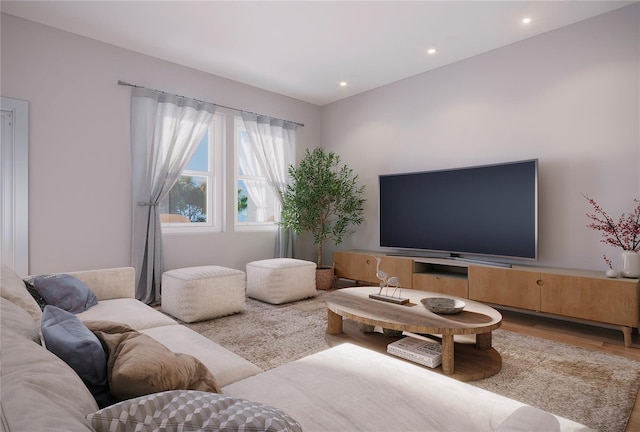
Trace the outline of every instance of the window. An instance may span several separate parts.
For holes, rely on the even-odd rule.
[[[202,139],[197,150],[168,195],[160,204],[160,210],[163,232],[186,232],[207,230],[214,231],[221,231],[221,225],[223,204],[222,189],[223,178],[222,167],[222,149],[224,132],[224,115],[216,112],[212,125]]]
[[[280,213],[280,200],[269,185],[257,159],[251,149],[248,136],[242,118],[236,116],[235,121],[236,175],[235,224],[236,230],[254,230],[273,229],[277,228],[275,221],[275,215]]]

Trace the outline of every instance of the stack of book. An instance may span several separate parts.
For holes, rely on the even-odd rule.
[[[387,346],[387,352],[391,354],[414,362],[432,368],[439,366],[442,362],[442,348],[441,344],[435,341],[431,340],[413,337],[409,336],[392,343]]]

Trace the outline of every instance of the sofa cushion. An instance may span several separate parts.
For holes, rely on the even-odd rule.
[[[2,317],[2,321],[1,325],[2,331],[2,338],[6,337],[10,333],[17,335],[19,337],[27,339],[41,345],[40,334],[31,315],[26,311],[20,307],[9,301],[0,297],[0,317]]]
[[[111,321],[125,324],[136,330],[139,330],[177,324],[175,320],[134,298],[119,298],[119,299],[100,300],[97,305],[77,315],[83,321],[98,321],[107,319]]]
[[[136,331],[125,325],[106,321],[91,321],[86,324],[102,341],[108,350],[107,372],[112,395],[119,400],[127,399],[167,390],[196,390],[214,392],[220,392],[220,388],[212,374],[201,362],[191,355],[173,352],[152,338]]]
[[[224,387],[224,394],[243,398],[278,407],[294,417],[307,432],[348,430],[371,431],[493,431],[518,409],[526,404],[473,386],[400,359],[349,343],[343,343]],[[569,420],[554,416],[560,423],[562,431],[586,431],[590,429]],[[335,407],[355,407],[343,411]]]
[[[495,429],[495,432],[529,432],[533,431],[560,432],[561,428],[559,421],[555,416],[548,412],[529,406],[523,406],[514,411],[509,417]]]
[[[0,270],[0,296],[10,301],[27,311],[33,318],[38,328],[40,327],[42,315],[42,311],[37,303],[29,293],[26,288],[24,281],[10,268],[3,264]]]
[[[282,411],[276,408],[242,399],[224,395],[195,391],[167,391],[125,401],[111,406],[86,416],[97,432],[123,432],[155,430],[212,431],[237,431],[302,432],[301,427],[298,422]]]
[[[2,341],[0,351],[0,373],[1,391],[0,398],[2,406],[0,413],[0,423],[7,432],[28,431],[88,432],[92,430],[85,416],[98,410],[98,405],[82,381],[72,369],[55,355],[39,345],[22,337],[6,337],[11,332],[5,332],[3,315]]]
[[[182,325],[175,324],[173,325],[147,329],[140,331],[150,336],[161,343],[173,352],[190,354],[197,358],[212,372],[220,386],[224,386],[262,372],[261,368],[202,335]]]
[[[37,277],[33,280],[33,284],[39,294],[43,297],[47,304],[52,305],[69,312],[74,313],[79,313],[84,311],[97,304],[97,300],[96,296],[87,285],[75,277],[65,274],[59,274],[54,276],[42,277]]]
[[[69,272],[68,273],[86,284],[96,295],[99,301],[112,299],[125,298],[135,298],[135,269],[131,267],[119,267],[117,268],[111,268],[92,270]]]
[[[73,314],[51,305],[47,305],[44,310],[42,322],[42,333],[46,348],[55,354],[66,363],[78,374],[101,407],[106,406],[114,402],[109,390],[107,378],[107,354],[98,338]]]

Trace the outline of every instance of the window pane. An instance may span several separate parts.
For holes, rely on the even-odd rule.
[[[207,178],[204,176],[192,176],[182,175],[172,189],[168,196],[160,205],[161,218],[163,222],[207,222]],[[168,215],[177,215],[175,216],[166,216]]]
[[[177,182],[159,207],[160,217],[163,232],[172,233],[203,232],[217,232],[221,231],[224,192],[222,188],[224,175],[224,169],[222,157],[222,146],[224,142],[224,114],[216,113],[212,123],[197,146],[196,150],[183,171]]]
[[[237,202],[235,222],[236,226],[242,230],[263,229],[272,229],[275,225],[276,216],[280,213],[279,197],[270,187],[257,155],[253,152],[248,133],[241,118],[236,116],[235,123],[236,174],[236,184]]]
[[[237,190],[238,195],[237,220],[239,222],[248,222],[248,195],[247,191],[246,186],[243,180],[239,180]]]
[[[238,165],[239,175],[242,176],[250,175],[251,171],[257,171],[252,174],[260,173],[262,175],[259,168],[257,160],[251,149],[246,130],[241,130],[239,133],[238,152],[239,152],[240,163]]]
[[[188,165],[187,164],[186,170],[195,171],[209,171],[209,147],[208,143],[209,137],[209,132],[207,131],[204,136],[192,158]]]
[[[238,213],[237,222],[256,223],[274,222],[274,218],[275,198],[273,192],[264,179],[246,179],[238,181]]]

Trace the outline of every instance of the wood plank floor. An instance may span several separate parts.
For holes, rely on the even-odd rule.
[[[503,315],[502,329],[529,335],[592,350],[621,356],[631,359],[640,361],[640,336],[634,331],[632,347],[625,348],[622,331],[595,326],[587,325],[509,311],[499,310]],[[635,405],[625,431],[630,432],[640,431],[640,402],[636,397]]]

